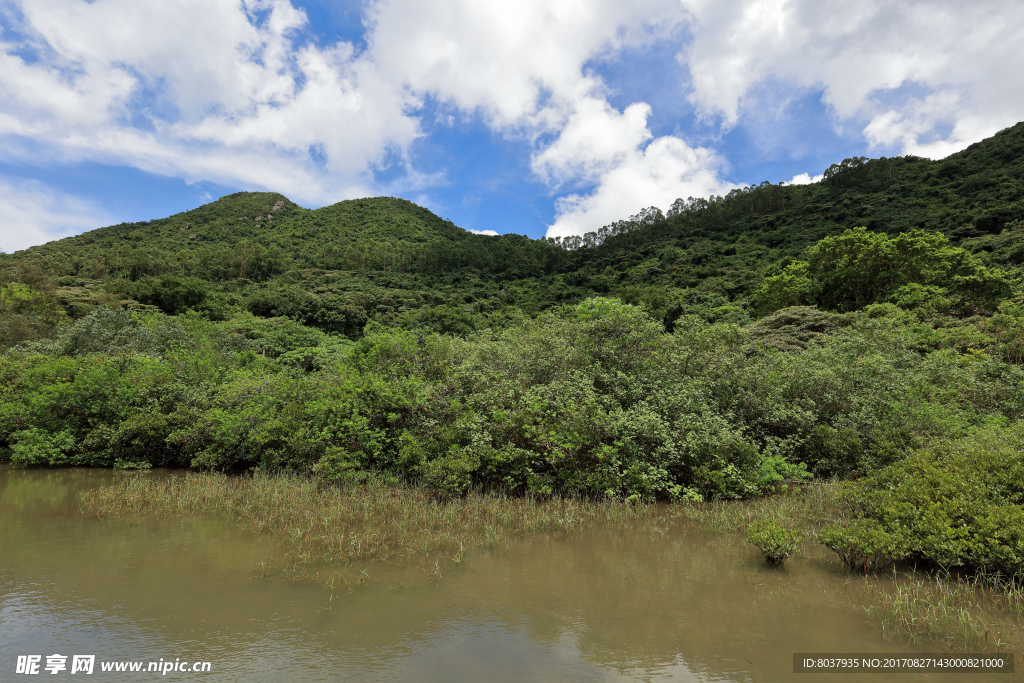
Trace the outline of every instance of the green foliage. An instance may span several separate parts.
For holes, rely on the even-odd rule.
[[[253,295],[247,302],[247,307],[250,312],[263,317],[289,317],[306,325],[318,328],[330,333],[341,334],[354,338],[360,335],[367,321],[365,313],[357,307],[336,297],[316,297],[297,287],[286,287],[278,289],[263,289]]]
[[[68,456],[74,446],[73,438],[66,430],[61,432],[53,433],[35,428],[29,428],[13,433],[9,438],[12,444],[11,451],[11,463],[18,465],[65,465],[73,462]]]
[[[123,308],[97,307],[92,313],[61,328],[52,339],[28,344],[24,348],[56,355],[77,356],[93,353],[115,354],[129,352],[153,355],[158,355],[187,343],[187,337],[178,319],[162,316],[150,317],[134,315]]]
[[[480,327],[479,317],[459,307],[446,305],[422,309],[405,314],[398,321],[399,326],[407,330],[421,330],[428,332],[461,336],[467,336]]]
[[[423,463],[421,468],[423,484],[441,499],[447,499],[464,497],[468,493],[472,480],[472,476],[480,467],[480,459],[472,450],[453,445],[445,455]]]
[[[862,227],[849,230],[840,235],[825,237],[806,251],[806,261],[798,261],[786,267],[781,274],[766,278],[755,296],[759,306],[766,311],[801,304],[814,304],[836,311],[852,311],[880,301],[890,301],[904,308],[924,308],[931,312],[944,312],[954,307],[964,312],[976,309],[991,310],[1012,292],[1012,282],[1006,273],[986,268],[979,259],[961,248],[951,246],[943,235],[917,229],[891,238],[881,233],[873,233]]]
[[[763,519],[750,523],[747,528],[747,540],[760,550],[769,564],[780,565],[789,557],[800,550],[800,534],[792,529],[787,529],[776,519]]]
[[[752,324],[747,328],[753,341],[757,346],[783,350],[804,350],[815,340],[853,322],[849,316],[831,313],[809,306],[792,306],[775,311]]]
[[[341,485],[366,482],[369,475],[358,458],[339,447],[329,447],[327,451],[310,469],[311,473],[316,477],[330,484]]]
[[[171,315],[182,313],[189,309],[197,308],[206,301],[210,295],[208,283],[195,277],[179,277],[169,275],[158,278],[148,277],[134,283],[126,283],[121,287],[127,295],[141,303],[156,306],[165,313]]]
[[[0,346],[11,349],[0,356],[0,453],[26,464],[292,469],[338,484],[375,480],[420,482],[445,499],[476,488],[540,495],[563,493],[626,499],[701,500],[760,496],[788,480],[871,473],[933,444],[1015,424],[1024,410],[1024,306],[1014,296],[1022,265],[1020,200],[1024,198],[1024,156],[1024,125],[938,163],[916,158],[846,160],[830,168],[823,183],[791,187],[765,183],[707,199],[679,200],[664,214],[654,206],[583,237],[548,240],[472,235],[403,199],[359,199],[310,212],[272,193],[239,193],[169,219],[114,226],[0,258]],[[898,557],[905,538],[875,521],[826,534],[833,546],[863,565]],[[772,312],[752,322],[756,309]]]
[[[818,535],[818,542],[837,553],[841,561],[853,570],[860,570],[865,573],[874,572],[907,556],[907,547],[912,543],[908,533],[898,530],[885,529],[869,523],[851,523],[844,526],[830,525],[821,530]]]
[[[185,464],[205,468],[264,467],[310,471],[333,483],[383,476],[422,482],[443,497],[458,496],[473,487],[543,495],[561,492],[616,498],[683,500],[749,497],[764,494],[786,480],[867,471],[897,460],[934,437],[957,437],[995,420],[1017,420],[1024,409],[1020,369],[984,355],[917,351],[917,338],[889,318],[830,314],[812,308],[783,310],[757,327],[708,322],[695,314],[679,316],[670,334],[641,308],[604,297],[463,337],[371,326],[357,343],[286,318],[239,317],[213,322],[200,315],[135,315],[104,307],[67,326],[57,338],[0,356],[0,448],[14,448],[26,428],[60,436],[60,453],[36,440],[54,462],[122,466]],[[764,343],[786,334],[794,343]]]
[[[67,316],[54,296],[54,292],[46,281],[36,282],[39,286],[33,287],[23,282],[13,282],[4,284],[0,280],[0,351],[18,343],[49,336]]]
[[[1009,429],[988,428],[962,438],[936,441],[905,459],[871,474],[846,488],[845,498],[852,511],[852,521],[823,530],[820,541],[837,552],[846,564],[858,569],[865,563],[869,569],[893,560],[912,559],[928,561],[945,568],[963,567],[1017,577],[1024,568],[1024,452],[1020,447],[1024,429],[1017,425]]]

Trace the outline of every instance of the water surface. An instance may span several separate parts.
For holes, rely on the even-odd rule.
[[[242,533],[231,519],[94,518],[80,511],[77,494],[131,474],[85,469],[23,470],[0,467],[0,680],[33,680],[15,675],[17,655],[92,654],[100,661],[211,661],[212,671],[205,674],[171,672],[162,678],[216,681],[564,681],[670,680],[675,681],[869,681],[922,679],[920,675],[792,674],[792,652],[938,652],[937,647],[909,647],[885,640],[863,611],[864,583],[824,552],[791,559],[783,569],[771,569],[744,539],[705,535],[691,524],[671,521],[666,515],[629,532],[596,532],[570,538],[553,536],[522,540],[501,553],[472,556],[463,570],[445,572],[440,581],[418,568],[374,567],[332,592],[318,582],[295,581],[279,566],[281,553],[265,538]],[[154,673],[101,673],[98,666],[89,680],[149,680],[162,676]],[[964,681],[966,676],[931,674],[931,681]],[[1007,675],[984,675],[984,681],[1012,680]],[[78,679],[65,671],[46,680]],[[178,476],[172,472],[154,472],[147,476]]]

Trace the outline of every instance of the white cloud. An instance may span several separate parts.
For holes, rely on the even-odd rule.
[[[794,175],[792,179],[781,184],[790,185],[802,185],[820,182],[824,178],[823,174],[812,177],[806,171],[805,173]]]
[[[573,194],[556,200],[556,218],[547,235],[581,234],[653,204],[669,204],[678,196],[703,195],[724,187],[714,172],[719,160],[705,150],[694,150],[678,137],[653,138],[646,124],[652,108],[644,102],[633,103],[620,112],[608,103],[606,86],[588,67],[589,62],[609,57],[624,48],[671,36],[687,17],[677,0],[643,0],[626,4],[615,0],[523,0],[513,3],[483,3],[473,0],[426,3],[416,0],[380,0],[369,11],[373,60],[387,79],[405,82],[413,92],[432,95],[465,111],[479,113],[493,128],[534,141],[531,168],[555,193],[565,187],[594,186],[588,195]],[[554,141],[540,143],[549,133]]]
[[[647,127],[647,119],[652,110],[646,103],[634,103],[620,114],[604,100],[593,97],[581,98],[555,141],[532,157],[532,167],[535,173],[547,182],[557,184],[569,181],[595,181],[622,163],[652,136]]]
[[[733,2],[681,0],[692,14],[693,41],[679,55],[692,74],[691,100],[706,114],[720,117],[727,126],[737,123],[746,111],[760,106],[756,94],[759,85],[771,81],[822,91],[822,99],[838,121],[859,121],[869,144],[939,158],[1015,123],[1024,109],[1024,88],[1019,87],[1024,55],[1018,48],[1024,38],[1024,4],[1013,0],[915,0],[897,3],[880,0],[737,0]]]
[[[0,10],[13,31],[5,33],[0,48],[0,153],[9,160],[73,162],[85,160],[124,165],[183,179],[281,191],[300,201],[317,204],[376,192],[375,169],[392,163],[404,166],[409,187],[423,187],[439,177],[420,174],[407,160],[408,146],[421,134],[417,111],[424,97],[434,97],[469,115],[480,113],[492,127],[535,147],[533,170],[554,188],[594,182],[605,188],[640,158],[651,136],[645,124],[651,109],[641,101],[618,113],[607,103],[604,83],[586,66],[621,49],[670,35],[686,17],[677,0],[642,0],[627,5],[613,0],[524,0],[514,3],[481,3],[474,0],[376,0],[365,7],[367,51],[359,52],[348,42],[319,46],[309,40],[305,15],[287,0],[170,0],[155,4],[130,0],[9,0]],[[545,149],[535,146],[553,135],[556,141]]]
[[[583,69],[587,61],[630,45],[640,44],[671,30],[685,18],[677,0],[638,0],[628,3],[612,0],[518,0],[514,2],[481,2],[477,0],[447,0],[439,3],[419,0],[379,0],[368,8],[371,52],[380,72],[391,82],[405,82],[414,92],[434,94],[466,111],[480,111],[497,127],[530,125],[559,127],[577,100],[591,95],[602,84]]]
[[[23,181],[0,178],[0,208],[4,218],[0,225],[0,250],[9,253],[113,223],[110,214],[90,200],[61,193],[41,183],[34,181]]]
[[[688,95],[700,114],[729,128],[765,105],[763,92],[819,92],[837,126],[855,124],[871,146],[935,157],[948,154],[1015,122],[1024,108],[1023,68],[1024,4],[1010,0],[910,0],[900,3],[877,0],[524,0],[496,4],[469,0],[369,0],[365,6],[366,47],[314,41],[304,13],[288,0],[91,0],[0,0],[0,158],[11,163],[95,162],[124,165],[188,180],[281,191],[310,205],[381,192],[377,171],[387,167],[391,194],[438,185],[446,175],[419,173],[410,160],[410,145],[420,137],[424,101],[437,100],[451,124],[472,116],[531,149],[531,171],[555,197],[556,218],[549,235],[589,231],[651,205],[666,207],[676,198],[720,193],[732,186],[720,179],[725,160],[676,134],[655,138],[648,126],[653,110],[643,101],[612,105],[610,88],[599,76],[600,65],[654,41],[677,41],[691,78]],[[789,182],[815,181],[804,173]]]
[[[478,235],[498,236],[499,234],[497,231],[488,229],[486,230],[481,230],[469,229],[468,232]]]
[[[677,137],[665,136],[653,140],[643,149],[634,149],[619,163],[602,175],[597,186],[590,194],[583,196],[575,194],[556,199],[556,219],[547,232],[548,237],[582,234],[634,214],[641,208],[656,206],[665,211],[676,198],[703,197],[727,191],[735,186],[723,182],[715,171],[721,162],[712,151],[701,148],[693,148]]]
[[[126,165],[169,176],[281,191],[301,201],[325,202],[366,193],[373,183],[372,170],[396,151],[398,156],[419,134],[419,122],[405,111],[415,101],[398,85],[382,80],[374,67],[347,42],[320,48],[304,39],[305,15],[286,0],[172,0],[142,4],[133,0],[31,0],[6,4],[5,18],[20,31],[6,33],[0,50],[0,152],[9,159],[37,161],[40,148],[50,161],[94,161]]]

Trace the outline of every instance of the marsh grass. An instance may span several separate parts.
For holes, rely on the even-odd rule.
[[[869,580],[867,612],[885,633],[899,640],[935,643],[952,652],[1020,651],[1024,644],[1024,585],[1020,580],[1008,581],[1004,578],[984,575],[964,576],[947,573],[938,573],[928,577],[916,573],[894,574],[891,583]]]
[[[840,484],[836,482],[823,482],[796,486],[773,495],[745,501],[717,501],[702,503],[693,503],[676,506],[671,513],[675,517],[698,522],[704,530],[715,533],[745,532],[750,524],[764,520],[774,520],[789,529],[797,529],[804,532],[805,537],[814,538],[821,528],[841,518],[844,512],[839,496]]]
[[[294,576],[321,575],[317,568],[332,564],[354,567],[351,573],[325,574],[333,585],[363,585],[368,564],[419,565],[432,580],[440,580],[445,570],[462,565],[471,551],[507,549],[512,540],[539,533],[574,533],[593,527],[625,527],[652,516],[653,506],[562,498],[536,499],[471,493],[467,497],[442,503],[424,489],[387,485],[377,482],[341,487],[326,485],[315,479],[288,474],[265,474],[235,476],[207,473],[187,473],[181,476],[157,477],[142,475],[81,494],[83,511],[99,516],[184,515],[226,515],[248,532],[273,536],[285,548],[282,568]],[[271,576],[272,560],[267,560],[257,572],[264,578]]]

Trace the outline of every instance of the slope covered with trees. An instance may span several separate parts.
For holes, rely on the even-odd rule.
[[[528,315],[596,295],[614,296],[645,307],[671,327],[672,317],[687,313],[743,323],[765,312],[766,299],[756,299],[764,278],[778,276],[816,242],[858,226],[890,237],[917,229],[976,255],[978,266],[1018,272],[1024,259],[1020,224],[1024,194],[1024,127],[1018,126],[937,163],[913,157],[847,160],[828,169],[822,182],[804,186],[759,185],[707,200],[679,200],[664,213],[652,207],[586,236],[561,240],[532,240],[516,235],[493,237],[470,234],[407,201],[389,198],[352,200],[311,212],[273,193],[240,193],[170,218],[104,228],[0,258],[6,280],[48,282],[53,296],[72,318],[107,296],[176,313],[192,308],[217,318],[245,308],[259,315],[288,315],[329,331],[357,331],[366,320],[446,331],[463,331],[485,327],[514,309]],[[865,302],[820,301],[828,308],[853,309]],[[819,303],[815,297],[792,295],[791,303]],[[343,323],[323,310],[346,310]]]

